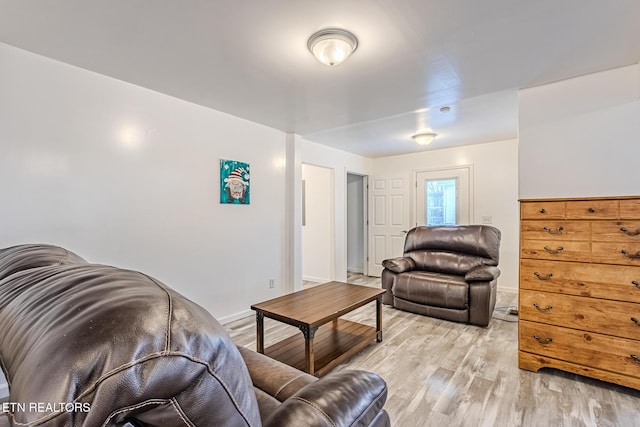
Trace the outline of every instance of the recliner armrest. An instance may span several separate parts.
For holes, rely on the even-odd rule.
[[[465,275],[465,282],[484,281],[492,281],[496,279],[500,274],[500,270],[495,266],[485,266],[487,265],[474,268],[468,271]]]
[[[344,426],[367,426],[374,422],[378,423],[387,395],[387,387],[385,381],[376,374],[370,372],[354,370],[348,370],[330,374],[304,387],[280,405],[277,409],[264,423],[264,427],[274,427],[325,426],[329,427]],[[382,415],[388,419],[388,415],[384,412]]]
[[[401,257],[396,257],[398,258],[387,259],[382,262],[383,267],[396,273],[401,273],[415,269],[415,264],[413,260],[409,258]]]
[[[286,400],[306,385],[317,381],[316,377],[249,349],[239,346],[238,348],[246,364],[254,386],[281,402]]]

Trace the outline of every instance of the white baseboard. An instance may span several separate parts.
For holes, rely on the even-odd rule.
[[[518,289],[517,284],[515,287],[509,286],[505,286],[498,284],[497,289],[498,291],[512,293],[518,294]]]
[[[331,280],[327,278],[323,278],[311,276],[303,276],[303,281],[307,281],[319,283],[323,283],[330,282]]]
[[[234,321],[255,315],[255,311],[249,309],[238,313],[216,319],[223,325],[225,325]]]

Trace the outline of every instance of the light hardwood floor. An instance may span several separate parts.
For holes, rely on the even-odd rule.
[[[406,312],[383,306],[383,342],[371,345],[334,370],[359,369],[375,372],[386,380],[389,391],[385,408],[389,413],[393,426],[419,427],[424,426],[452,427],[457,426],[538,426],[542,427],[595,426],[640,427],[640,392],[634,390],[555,370],[541,370],[538,374],[521,370],[517,368],[517,323],[493,318],[488,329],[435,319]],[[255,349],[255,318],[249,317],[227,324],[226,327],[236,344]],[[267,346],[299,331],[294,328],[270,319],[265,319],[265,342]],[[375,326],[375,305],[371,303],[344,317]],[[510,316],[499,316],[504,309],[517,306],[517,294],[499,292],[496,316],[508,319]],[[380,279],[350,274],[348,282],[380,287]]]

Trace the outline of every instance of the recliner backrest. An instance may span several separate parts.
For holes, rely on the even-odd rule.
[[[85,260],[76,254],[64,248],[57,246],[45,244],[24,244],[7,248],[0,251],[0,280],[1,280],[13,274],[32,269],[37,268],[57,265],[87,263]]]
[[[191,425],[202,426],[259,426],[261,421],[252,382],[241,355],[224,328],[204,309],[152,277],[134,271],[86,262],[76,255],[70,258],[65,249],[48,245],[24,245],[0,250],[0,356],[0,363],[9,384],[11,402],[15,402],[14,424],[55,426],[88,425],[121,426],[127,423],[163,427]],[[55,402],[55,406],[30,407],[33,402]]]
[[[498,266],[499,257],[499,249],[501,234],[497,228],[483,225],[466,225],[462,226],[419,226],[412,229],[406,235],[404,250],[404,256],[412,259],[416,265],[416,270],[420,270],[448,274],[463,275],[472,268],[484,265]]]

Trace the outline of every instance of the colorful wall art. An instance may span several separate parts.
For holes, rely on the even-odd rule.
[[[220,203],[227,204],[250,204],[250,167],[248,163],[237,161],[220,159]]]

